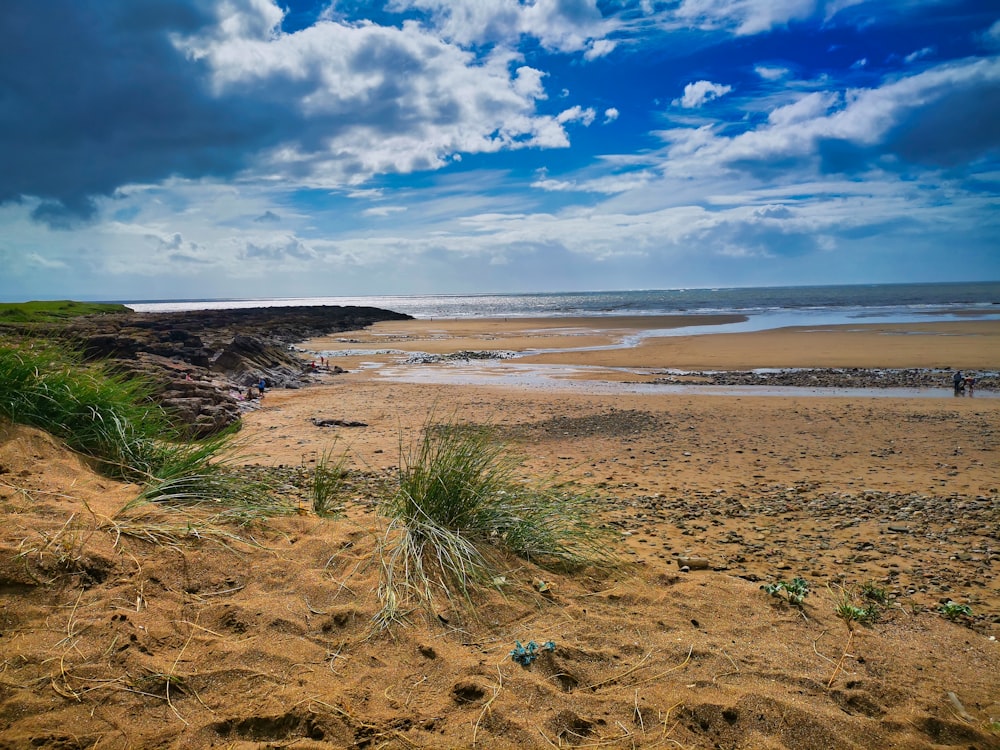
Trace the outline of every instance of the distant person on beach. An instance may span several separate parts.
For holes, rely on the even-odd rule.
[[[964,388],[964,379],[963,375],[961,371],[956,371],[953,377],[953,386],[955,395],[959,395],[963,392]]]
[[[261,395],[264,393],[266,386],[266,380],[261,376],[258,383],[258,388]]]
[[[967,391],[969,396],[973,395],[976,378],[971,374],[965,376],[964,381],[964,386]]]

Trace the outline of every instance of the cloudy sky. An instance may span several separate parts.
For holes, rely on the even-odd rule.
[[[721,286],[1000,279],[1000,11],[993,0],[342,0],[4,0],[0,13],[0,299],[145,299],[601,290]]]

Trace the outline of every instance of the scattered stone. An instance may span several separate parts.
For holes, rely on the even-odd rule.
[[[827,388],[943,388],[952,389],[951,370],[917,368],[905,369],[829,368],[815,369],[790,368],[779,370],[663,372],[653,382],[664,384],[677,385],[685,384],[735,386],[765,386]],[[977,377],[976,390],[1000,390],[1000,372],[985,372]],[[895,453],[894,449],[888,449],[887,454]]]
[[[369,425],[363,422],[357,421],[337,419],[323,419],[313,418],[310,420],[316,427],[331,427],[335,426],[344,427],[366,427]]]

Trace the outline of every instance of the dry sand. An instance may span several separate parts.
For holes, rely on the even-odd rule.
[[[243,437],[255,465],[307,467],[332,446],[373,481],[386,481],[429,419],[491,425],[525,457],[525,474],[567,480],[595,495],[595,517],[615,529],[628,567],[555,574],[511,560],[509,596],[483,595],[473,613],[457,606],[412,614],[410,626],[371,636],[379,572],[372,555],[379,525],[360,477],[340,519],[294,516],[231,539],[188,536],[155,544],[122,534],[123,520],[110,520],[134,490],[96,477],[52,440],[35,431],[7,427],[0,439],[0,602],[0,748],[403,747],[1000,748],[1000,461],[1000,398],[937,396],[919,398],[628,394],[545,387],[455,385],[442,375],[417,384],[386,377],[400,355],[363,355],[333,360],[351,371],[301,391],[273,391],[246,417]],[[581,320],[423,321],[384,324],[306,345],[314,351],[376,347],[404,351],[546,350],[517,362],[575,367],[572,377],[607,383],[652,376],[658,368],[835,367],[924,367],[1000,370],[997,322],[936,323],[656,338],[629,349],[566,350],[611,345],[649,323],[649,319]],[[849,627],[834,611],[843,590],[858,595],[867,583],[892,597],[879,623]],[[812,590],[800,610],[760,590],[761,583],[806,578]],[[527,669],[509,659],[515,640],[556,643]],[[974,616],[948,620],[936,609],[945,600],[969,606]],[[708,568],[681,572],[681,557],[703,558]],[[362,422],[364,427],[318,427],[314,419]],[[548,583],[546,596],[532,592],[537,580]]]

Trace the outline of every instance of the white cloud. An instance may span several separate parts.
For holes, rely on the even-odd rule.
[[[772,66],[757,64],[754,69],[758,76],[766,80],[771,81],[779,80],[788,76],[790,72],[787,68],[779,66]]]
[[[406,206],[377,206],[366,209],[362,212],[364,216],[385,217],[393,214],[400,213],[407,211]]]
[[[543,72],[528,66],[519,66],[515,72],[513,87],[516,93],[523,97],[530,99],[543,99],[547,98],[542,82],[545,74]]]
[[[595,0],[398,0],[390,9],[418,8],[420,19],[389,26],[346,21],[331,4],[324,21],[292,34],[282,31],[279,0],[196,0],[220,12],[219,21],[163,43],[162,29],[145,48],[126,35],[107,41],[103,65],[81,76],[119,102],[135,89],[115,85],[142,69],[141,87],[176,94],[164,107],[187,116],[145,127],[146,106],[114,119],[115,144],[138,144],[85,154],[86,175],[106,176],[104,182],[52,182],[83,187],[33,192],[14,182],[0,211],[0,294],[14,296],[70,290],[109,298],[115,288],[179,296],[442,291],[454,266],[453,287],[515,288],[537,278],[549,283],[570,266],[581,285],[653,283],[649,270],[692,268],[704,256],[730,258],[729,280],[776,257],[799,255],[833,266],[856,249],[948,244],[953,235],[988,263],[997,232],[995,174],[980,166],[997,152],[996,116],[1000,61],[986,58],[911,69],[870,88],[848,89],[829,78],[790,80],[807,68],[785,69],[779,36],[739,90],[740,106],[705,107],[734,88],[707,80],[691,81],[677,100],[658,150],[639,131],[652,90],[639,102],[615,91],[628,106],[628,120],[582,141],[587,147],[602,141],[622,154],[560,153],[559,172],[539,170],[525,191],[524,165],[545,157],[541,149],[567,147],[573,127],[619,121],[619,108],[580,106],[571,98],[588,85],[583,62],[650,44],[670,46],[679,25],[679,47],[695,39],[691,26],[715,30],[706,43],[795,24],[806,16],[828,20],[857,0],[643,0],[641,19],[632,0],[599,6],[629,21],[604,18]],[[74,190],[96,203],[91,224],[63,232],[31,220],[32,213],[62,199],[72,211]],[[89,99],[73,110],[61,135],[78,153],[94,105]],[[672,91],[695,76],[725,78],[725,47],[716,58],[684,68],[685,50],[677,51],[678,69],[704,71],[668,84]],[[75,79],[43,76],[44,96],[72,105]],[[461,155],[531,148],[531,161],[472,160]],[[121,64],[115,49],[157,50],[133,69]],[[58,164],[26,158],[36,174],[51,175]],[[418,179],[372,180],[373,175],[425,171]],[[975,40],[1000,45],[1000,21]],[[971,168],[946,170],[954,148]],[[152,154],[165,131],[178,146]],[[929,47],[906,56],[909,63],[939,54]],[[32,142],[27,126],[9,142]],[[901,12],[916,0],[885,4]],[[64,70],[81,57],[58,58]],[[530,58],[515,51],[527,38]],[[27,76],[37,65],[22,65],[17,75]],[[763,272],[756,283],[780,280]],[[980,262],[960,269],[989,270]],[[85,24],[66,24],[84,34]]]
[[[482,60],[408,22],[400,29],[366,23],[354,25],[325,21],[293,34],[262,33],[263,24],[237,24],[225,35],[180,39],[176,42],[208,64],[219,96],[251,85],[266,91],[267,99],[297,114],[300,122],[290,124],[286,141],[270,149],[255,170],[271,180],[294,174],[297,179],[316,186],[356,185],[374,174],[441,168],[454,154],[492,152],[503,149],[568,146],[569,140],[561,125],[567,119],[535,115],[535,102],[546,98],[541,71],[522,65],[511,70],[517,56],[500,48]],[[248,27],[253,34],[240,36]]]
[[[984,42],[990,49],[1000,49],[1000,20],[996,20],[983,35]]]
[[[725,95],[732,90],[732,86],[714,83],[706,80],[702,80],[686,84],[683,97],[673,100],[672,105],[687,108],[699,108],[708,102]]]
[[[803,20],[815,14],[818,10],[816,0],[684,0],[676,12],[677,17],[693,25],[703,28],[731,28],[738,35],[749,35],[764,32],[776,27],[784,26],[793,21]]]
[[[778,107],[771,111],[768,116],[768,122],[775,126],[787,126],[813,120],[823,116],[831,110],[841,99],[837,94],[828,92],[814,92],[802,96],[792,103]]]
[[[486,43],[513,45],[523,36],[535,37],[547,49],[560,52],[585,52],[586,59],[595,59],[611,52],[616,44],[605,38],[619,26],[617,22],[603,17],[595,0],[535,0],[529,4],[514,0],[393,0],[389,5],[390,10],[401,11],[415,7],[429,14],[431,27],[446,40],[465,47]]]
[[[578,105],[561,112],[555,119],[561,124],[572,122],[578,122],[588,127],[592,124],[596,117],[596,111],[592,108],[583,108]]]
[[[934,52],[934,47],[924,47],[905,56],[904,60],[907,64],[911,64],[916,61],[931,56]]]
[[[617,43],[613,41],[605,39],[598,39],[590,42],[584,54],[584,59],[588,61],[592,61],[608,55],[617,48]]]
[[[958,105],[976,107],[1000,87],[1000,59],[985,59],[938,66],[912,76],[891,80],[879,88],[849,90],[839,94],[835,92],[814,92],[773,110],[766,124],[734,136],[718,134],[712,127],[680,128],[661,132],[660,136],[669,143],[667,168],[676,174],[703,173],[714,169],[725,171],[737,163],[744,168],[767,169],[769,164],[786,159],[819,160],[819,143],[836,141],[862,149],[880,149],[891,154],[895,148],[922,149],[909,155],[914,159],[944,158],[950,153],[967,153],[997,147],[997,133],[979,132],[974,118],[964,118]],[[906,133],[909,138],[921,137],[917,146],[886,141],[894,127],[932,111],[935,117],[951,118],[952,128],[929,127]],[[970,136],[961,136],[962,128],[971,127]],[[945,99],[949,102],[942,110],[936,109]]]
[[[39,269],[51,271],[68,269],[71,266],[64,260],[41,256],[38,252],[29,252],[24,257],[24,261],[25,265]]]
[[[610,175],[579,180],[558,180],[549,178],[543,174],[531,184],[532,187],[551,192],[578,192],[611,195],[626,193],[640,189],[654,181],[655,177],[650,171],[638,172]]]

